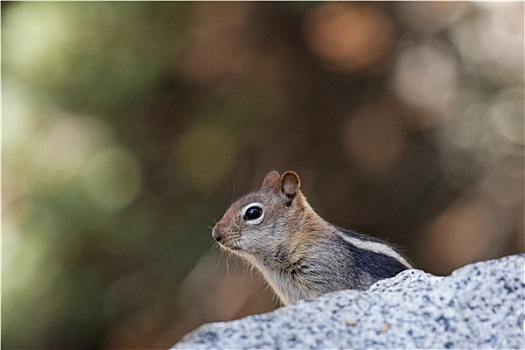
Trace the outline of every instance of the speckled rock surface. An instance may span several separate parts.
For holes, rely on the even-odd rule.
[[[416,348],[523,349],[525,332],[524,320],[525,296],[525,255],[516,255],[499,259],[468,265],[457,270],[447,277],[437,277],[418,270],[407,270],[393,278],[378,282],[366,291],[346,291],[331,293],[310,301],[302,301],[266,314],[254,315],[236,321],[206,324],[186,336],[173,349],[222,349],[227,348],[262,349],[395,348]]]

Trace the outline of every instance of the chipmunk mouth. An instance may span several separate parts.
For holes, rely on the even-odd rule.
[[[224,248],[233,251],[242,251],[242,248],[235,244],[237,242],[230,240],[226,240],[228,241],[222,241],[218,242],[219,245]]]

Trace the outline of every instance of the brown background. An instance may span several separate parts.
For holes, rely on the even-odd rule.
[[[317,3],[311,2],[161,3],[10,3],[2,2],[3,134],[2,208],[3,212],[2,347],[7,348],[166,348],[203,322],[227,320],[274,309],[277,305],[261,278],[243,264],[214,248],[209,229],[234,199],[257,187],[269,170],[294,170],[301,175],[304,192],[318,213],[332,223],[389,240],[402,248],[418,268],[442,276],[465,264],[524,251],[523,179],[523,3],[408,2],[404,3]]]

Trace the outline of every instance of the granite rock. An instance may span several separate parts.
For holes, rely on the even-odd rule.
[[[239,320],[204,325],[184,337],[173,349],[222,349],[226,348],[245,349],[286,349],[407,348],[524,349],[525,254],[468,265],[457,270],[447,277],[439,277],[414,269],[405,271],[390,279],[379,281],[365,291],[344,291],[327,294],[313,300],[301,301],[268,313],[250,316]]]

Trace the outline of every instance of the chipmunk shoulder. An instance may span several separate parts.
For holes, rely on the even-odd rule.
[[[376,281],[394,276],[406,269],[412,268],[409,262],[390,245],[385,242],[375,238],[336,227],[323,219],[311,208],[300,188],[301,183],[298,175],[291,170],[280,175],[276,170],[266,175],[259,190],[246,195],[233,203],[212,230],[212,236],[220,246],[245,259],[260,271],[284,305],[300,300],[314,298],[324,293],[347,289],[366,289]]]

